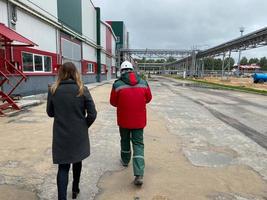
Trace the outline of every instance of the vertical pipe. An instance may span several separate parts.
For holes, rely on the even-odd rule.
[[[199,71],[199,61],[197,58],[195,61],[195,71],[198,78],[200,76]]]
[[[240,74],[240,64],[241,54],[242,52],[240,48],[239,52],[238,63],[238,77]],[[245,27],[241,27],[240,29],[241,37],[243,36],[244,28]]]
[[[212,72],[214,72],[214,64],[215,58],[214,57],[210,57],[212,58],[212,64],[211,62],[212,68]]]
[[[193,50],[192,58],[191,69],[192,70],[191,73],[192,73],[191,76],[193,75],[194,76],[196,72],[196,60],[195,51]],[[192,72],[193,70],[193,74]]]
[[[230,66],[231,62],[230,61],[231,55],[231,51],[230,49],[229,54],[228,67],[228,72],[227,79],[229,79],[230,70]]]
[[[187,56],[186,63],[186,67],[187,71],[189,71],[188,64],[189,66],[188,62],[188,58]],[[190,72],[189,73],[190,75]]]
[[[96,23],[97,39],[97,73],[96,80],[97,82],[101,82],[101,23],[100,19],[101,15],[100,8],[98,7],[96,7]]]
[[[221,75],[221,79],[223,79],[224,74],[224,70],[225,56],[225,52],[223,55],[222,69]]]
[[[117,50],[117,54],[118,58],[117,63],[116,74],[116,78],[120,77],[119,76],[119,73],[118,73],[120,70],[119,71],[120,67],[120,63],[121,57],[120,56],[121,54],[119,50]]]
[[[205,69],[205,63],[203,62],[205,62],[203,57],[202,62],[202,77],[204,77]]]

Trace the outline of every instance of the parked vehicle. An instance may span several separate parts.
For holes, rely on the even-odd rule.
[[[256,73],[253,75],[254,83],[262,83],[267,82],[267,74],[260,73]]]

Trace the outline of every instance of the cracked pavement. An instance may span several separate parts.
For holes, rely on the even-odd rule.
[[[267,126],[267,100],[266,96],[257,95],[231,91],[217,90],[211,88],[198,86],[189,82],[166,79],[157,77],[149,81],[154,98],[148,108],[148,126],[145,130],[145,152],[146,162],[145,183],[142,188],[135,188],[132,183],[132,167],[124,168],[120,166],[119,157],[120,150],[118,129],[115,116],[116,112],[108,103],[111,84],[105,84],[91,90],[98,112],[98,117],[94,125],[90,128],[91,156],[83,162],[83,168],[81,180],[81,193],[80,200],[106,199],[111,200],[130,200],[134,199],[145,200],[207,199],[216,200],[267,200],[267,152],[266,148]],[[46,116],[45,103],[30,108],[18,115],[0,119],[0,152],[0,199],[7,200],[19,199],[26,200],[52,200],[57,198],[56,181],[56,175],[57,167],[52,164],[51,156],[52,124],[53,120]],[[70,175],[68,195],[70,195],[71,179]]]

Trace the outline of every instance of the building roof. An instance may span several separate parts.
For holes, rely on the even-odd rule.
[[[240,65],[240,69],[260,69],[261,67],[259,65],[255,64],[250,64],[252,65]],[[237,64],[233,66],[236,68],[239,66]]]
[[[14,44],[12,45],[27,46],[38,46],[35,43],[24,37],[18,33],[6,26],[2,23],[0,23],[0,41],[3,42],[8,42],[10,43],[14,42],[18,42],[22,44]]]
[[[111,32],[113,36],[115,39],[116,41],[117,37],[114,32],[110,24],[108,24],[108,22],[101,21],[101,23],[107,27]]]

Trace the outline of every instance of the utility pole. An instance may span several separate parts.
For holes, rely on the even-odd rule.
[[[238,63],[238,77],[240,74],[240,64],[241,54],[242,52],[240,48],[239,52]],[[239,28],[241,35],[242,38],[245,28],[244,27],[240,27],[240,30]]]

